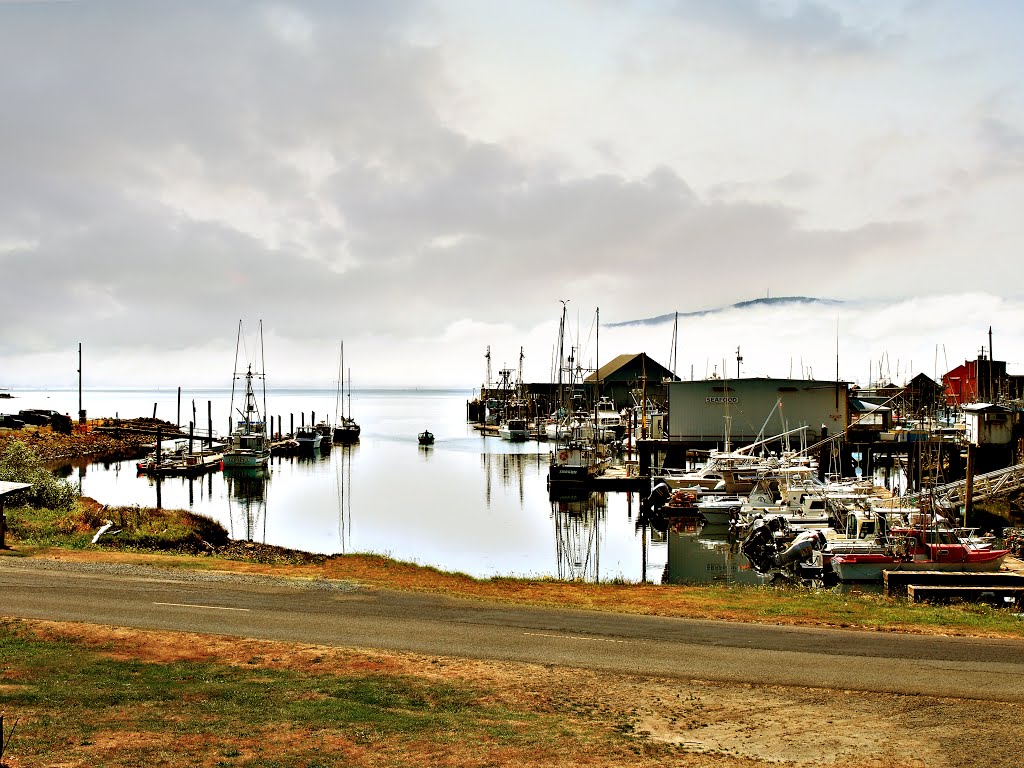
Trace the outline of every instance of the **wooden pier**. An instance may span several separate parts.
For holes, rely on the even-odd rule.
[[[894,596],[906,596],[914,602],[948,603],[953,601],[984,602],[1000,605],[1019,602],[1024,595],[1024,574],[1007,570],[988,572],[912,571],[883,571],[884,594]]]

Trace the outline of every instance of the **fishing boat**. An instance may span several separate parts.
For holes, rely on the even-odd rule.
[[[625,430],[621,415],[610,398],[600,397],[595,407],[593,419],[594,438],[601,442],[611,442],[622,438]]]
[[[299,445],[299,449],[306,452],[311,452],[320,448],[322,440],[320,432],[313,425],[307,426],[304,425],[295,431],[294,438]]]
[[[321,420],[313,427],[321,435],[320,449],[323,451],[329,451],[332,445],[334,429],[332,425],[325,420]]]
[[[576,406],[576,400],[583,397],[576,392],[576,381],[581,372],[579,367],[572,364],[572,354],[566,364],[565,341],[566,305],[563,301],[558,344],[558,383],[559,415],[571,414],[569,418],[548,425],[549,429],[555,425],[554,435],[555,445],[549,456],[548,489],[551,497],[555,498],[564,493],[577,493],[588,488],[593,479],[603,473],[609,463],[606,453],[606,446],[594,441],[594,425],[591,414],[584,408]],[[562,381],[565,373],[569,374],[568,386]],[[599,383],[595,380],[595,392]]]
[[[233,429],[229,418],[229,444],[223,455],[223,465],[225,469],[240,467],[249,468],[266,466],[270,456],[270,441],[265,421],[266,403],[265,372],[253,372],[251,362],[243,375],[238,371],[238,353],[241,341],[242,325],[240,320],[236,344],[235,367],[232,384],[231,410],[232,414],[237,410],[242,418]],[[236,384],[244,379],[245,387],[242,408],[236,410],[235,403]],[[262,382],[263,410],[259,407],[253,385],[254,378]],[[260,356],[262,365],[262,322],[260,322]]]
[[[498,433],[501,438],[507,440],[514,442],[519,442],[526,441],[529,435],[527,423],[527,420],[523,418],[511,418],[499,425]]]
[[[433,434],[429,430],[425,430],[418,434],[418,443],[421,445],[432,445],[435,439]]]

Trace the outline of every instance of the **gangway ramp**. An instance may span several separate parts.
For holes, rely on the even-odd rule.
[[[1017,464],[1006,468],[975,476],[973,480],[972,500],[975,502],[984,501],[1000,495],[1005,495],[1024,488],[1024,464]],[[931,494],[934,504],[949,508],[965,506],[967,499],[967,480],[961,480],[934,488]]]

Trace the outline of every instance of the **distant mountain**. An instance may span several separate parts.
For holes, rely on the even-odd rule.
[[[796,304],[802,305],[815,304],[830,306],[842,305],[843,301],[797,296],[784,297],[762,298],[737,303],[732,305],[706,310],[679,313],[680,318],[689,318],[710,316],[734,309],[746,309],[764,306],[777,307]],[[675,312],[650,318],[633,320],[616,323],[609,323],[607,327],[620,327],[638,325],[655,325],[674,320]]]

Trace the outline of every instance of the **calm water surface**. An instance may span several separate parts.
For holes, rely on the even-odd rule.
[[[232,537],[321,553],[369,552],[480,577],[504,575],[660,582],[668,557],[667,538],[637,527],[638,494],[593,494],[587,501],[549,502],[546,487],[548,446],[544,443],[513,443],[481,435],[465,422],[465,405],[472,393],[452,390],[358,390],[352,393],[351,414],[362,426],[361,442],[309,457],[273,457],[266,481],[230,477],[219,471],[196,479],[138,477],[133,462],[79,462],[62,468],[72,480],[81,481],[82,493],[108,505],[140,505],[185,508],[210,516],[228,527]],[[155,402],[158,417],[178,423],[177,390],[155,391],[85,391],[82,402],[90,418],[152,416]],[[267,391],[268,414],[281,417],[286,432],[291,419],[334,416],[337,393],[325,390]],[[215,431],[226,433],[230,391],[183,391],[180,421],[187,427],[195,400],[196,422],[205,427],[210,401]],[[78,410],[78,390],[23,393],[3,404],[7,413],[26,408],[48,408],[73,414]],[[419,447],[415,435],[428,428],[437,436],[433,447]]]

